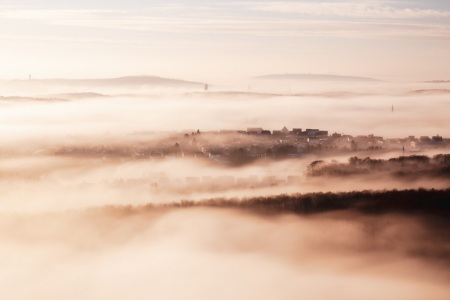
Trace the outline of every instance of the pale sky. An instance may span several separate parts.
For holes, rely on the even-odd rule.
[[[417,1],[379,1],[375,0],[357,1],[332,0],[316,1],[259,1],[191,0],[179,1],[109,0],[0,0],[0,78],[27,78],[30,73],[36,78],[52,78],[56,77],[77,78],[109,77],[144,74],[203,81],[224,78],[252,76],[275,73],[317,73],[365,76],[388,80],[417,80],[450,79],[450,0]]]

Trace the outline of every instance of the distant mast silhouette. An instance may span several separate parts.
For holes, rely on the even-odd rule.
[[[392,103],[392,107],[391,110],[393,114],[394,111],[394,107]]]
[[[208,85],[209,84],[205,83],[204,90],[207,91],[208,91]]]

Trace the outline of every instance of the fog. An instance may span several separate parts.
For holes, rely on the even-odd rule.
[[[0,212],[32,212],[55,211],[113,204],[166,203],[183,199],[198,200],[219,197],[240,198],[285,193],[358,190],[358,189],[445,188],[449,183],[448,178],[422,178],[415,180],[375,174],[353,178],[306,178],[305,173],[309,164],[315,160],[346,162],[350,156],[388,158],[402,155],[401,151],[362,153],[331,153],[324,158],[315,154],[292,160],[278,160],[262,159],[237,166],[230,166],[214,160],[190,157],[167,157],[162,159],[135,157],[149,147],[171,149],[176,142],[184,147],[200,137],[183,137],[186,132],[232,129],[241,130],[255,126],[273,130],[285,125],[289,128],[314,128],[355,135],[372,133],[386,138],[440,134],[450,136],[447,112],[450,105],[444,84],[422,83],[354,83],[274,81],[250,79],[252,86],[243,92],[237,83],[212,85],[208,91],[202,91],[203,87],[168,84],[164,85],[113,85],[107,80],[100,85],[97,81],[86,83],[82,81],[43,81],[39,80],[2,82],[7,97],[0,101],[0,175],[1,195]],[[219,149],[229,146],[235,136],[210,134],[202,138]],[[256,140],[241,135],[236,147],[251,146]],[[448,149],[426,149],[422,154],[432,156],[439,153],[449,153]],[[113,157],[105,157],[105,149],[113,151]],[[290,86],[290,94],[281,92],[284,86]],[[50,95],[58,95],[56,101],[46,101]]]
[[[4,157],[0,163],[1,212],[31,213],[51,211],[60,211],[106,205],[139,205],[149,203],[160,204],[188,200],[200,200],[219,197],[240,198],[291,193],[326,192],[339,192],[355,190],[373,190],[419,188],[447,188],[450,183],[450,178],[446,176],[438,177],[425,175],[417,177],[396,177],[389,173],[376,173],[350,177],[307,177],[307,169],[313,158],[275,161],[261,160],[239,167],[226,166],[199,159],[170,159],[145,161],[141,160],[122,161],[118,160],[104,161],[96,159],[34,156],[23,158]]]
[[[54,87],[43,86],[41,92],[30,94],[25,87],[10,91],[5,88],[4,100],[0,101],[1,139],[3,143],[17,142],[34,138],[57,137],[59,139],[72,134],[91,136],[98,140],[98,135],[124,135],[141,131],[164,131],[240,129],[244,130],[248,127],[261,127],[271,130],[280,129],[284,126],[291,128],[318,128],[334,132],[356,135],[366,135],[371,133],[387,137],[397,137],[431,135],[439,134],[445,136],[450,134],[447,117],[449,106],[448,84],[398,84],[386,83],[356,84],[352,87],[348,84],[317,83],[292,85],[278,81],[264,85],[258,81],[257,85],[248,90],[238,86],[214,85],[206,93],[201,88],[180,90],[174,87],[136,87],[132,88],[116,87],[106,87],[96,88],[92,86],[67,88],[55,91]],[[90,93],[98,92],[108,96],[89,98]],[[10,96],[32,97],[19,101]],[[283,86],[292,86],[290,91],[281,91]],[[55,99],[60,101],[44,101]]]
[[[180,299],[214,298],[219,299],[296,299],[300,297],[311,299],[448,299],[450,294],[448,264],[448,236],[444,239],[426,219],[393,215],[375,217],[360,215],[351,212],[327,214],[301,218],[289,215],[269,218],[227,210],[186,209],[178,210],[135,211],[102,209],[84,212],[9,218],[4,216],[0,225],[2,237],[0,251],[2,294],[10,299],[61,299],[93,298],[98,299],[124,298],[143,299],[153,298]]]
[[[308,168],[314,160],[324,160],[328,164],[345,163],[353,156],[387,159],[403,155],[402,150],[340,151],[309,154],[294,158],[258,158],[236,163],[225,162],[214,156],[214,148],[225,148],[231,152],[241,147],[250,147],[262,141],[248,135],[218,134],[208,131],[245,130],[252,126],[276,131],[282,128],[315,128],[357,136],[372,134],[389,138],[403,138],[407,136],[450,136],[448,84],[416,83],[358,83],[267,81],[253,78],[246,81],[210,84],[206,92],[203,83],[172,84],[121,84],[40,80],[0,82],[0,283],[4,299],[124,299],[300,299],[448,299],[450,295],[448,222],[444,215],[410,214],[369,214],[348,210],[302,216],[286,213],[270,216],[224,208],[170,208],[171,204],[220,198],[244,201],[253,197],[300,193],[357,191],[361,190],[444,189],[450,187],[450,179],[445,172],[440,175],[397,176],[395,172],[373,172],[351,176],[309,176]],[[448,147],[421,149],[420,155],[450,154]],[[212,149],[210,154],[194,145],[200,141]]]

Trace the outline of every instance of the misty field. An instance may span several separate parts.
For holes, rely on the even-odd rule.
[[[209,202],[197,205],[192,203],[160,207],[108,207],[68,212],[26,215],[3,215],[0,223],[1,241],[1,269],[2,293],[13,299],[27,299],[38,296],[44,299],[77,299],[86,297],[100,299],[123,298],[146,299],[150,297],[169,299],[215,298],[220,299],[297,299],[300,295],[307,298],[364,299],[448,299],[450,241],[448,237],[449,190],[441,192],[435,191],[415,191],[397,192],[387,196],[404,195],[406,201],[411,195],[415,204],[410,212],[406,203],[399,204],[400,209],[386,201],[381,206],[387,206],[387,211],[361,212],[358,203],[363,205],[372,200],[369,193],[362,193],[356,197],[351,195],[309,195],[300,200],[314,207],[315,199],[329,199],[321,203],[346,202],[346,198],[360,198],[353,209],[334,209],[317,213],[310,209],[308,215],[295,216],[286,208],[285,213],[269,214],[296,197],[250,200],[229,206],[243,207],[244,211],[230,208],[223,202]],[[383,192],[371,196],[383,200]],[[431,203],[426,205],[428,195],[432,196]],[[328,206],[318,204],[319,209]]]
[[[353,89],[346,83],[304,86],[291,84],[291,92],[286,94],[284,84],[252,82],[252,93],[236,87],[211,87],[205,92],[203,84],[144,77],[130,79],[31,81],[2,82],[4,94],[0,100],[0,282],[6,299],[124,299],[300,299],[449,299],[449,266],[450,166],[448,142],[447,91],[431,91],[429,83],[416,86],[366,82]],[[320,128],[330,133],[322,137],[276,135],[265,129],[265,135],[251,135],[246,129],[259,126],[277,131],[283,128]],[[349,134],[369,136],[366,148],[352,147]],[[441,110],[430,117],[425,113],[440,104]],[[334,132],[338,132],[335,145],[328,144]],[[434,135],[434,140],[418,139],[421,135]]]
[[[450,0],[283,0],[209,1],[199,0],[0,0],[0,300],[154,300],[450,300]]]

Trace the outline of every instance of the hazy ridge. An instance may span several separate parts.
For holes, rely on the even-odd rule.
[[[31,84],[39,84],[62,85],[96,86],[203,86],[203,83],[161,77],[157,76],[125,76],[127,77],[109,78],[87,79],[41,79],[21,80],[3,81],[4,83],[28,85]]]
[[[317,74],[270,74],[254,77],[257,79],[266,79],[287,80],[310,81],[328,81],[349,82],[381,82],[378,80],[373,78],[354,76],[339,75]]]

